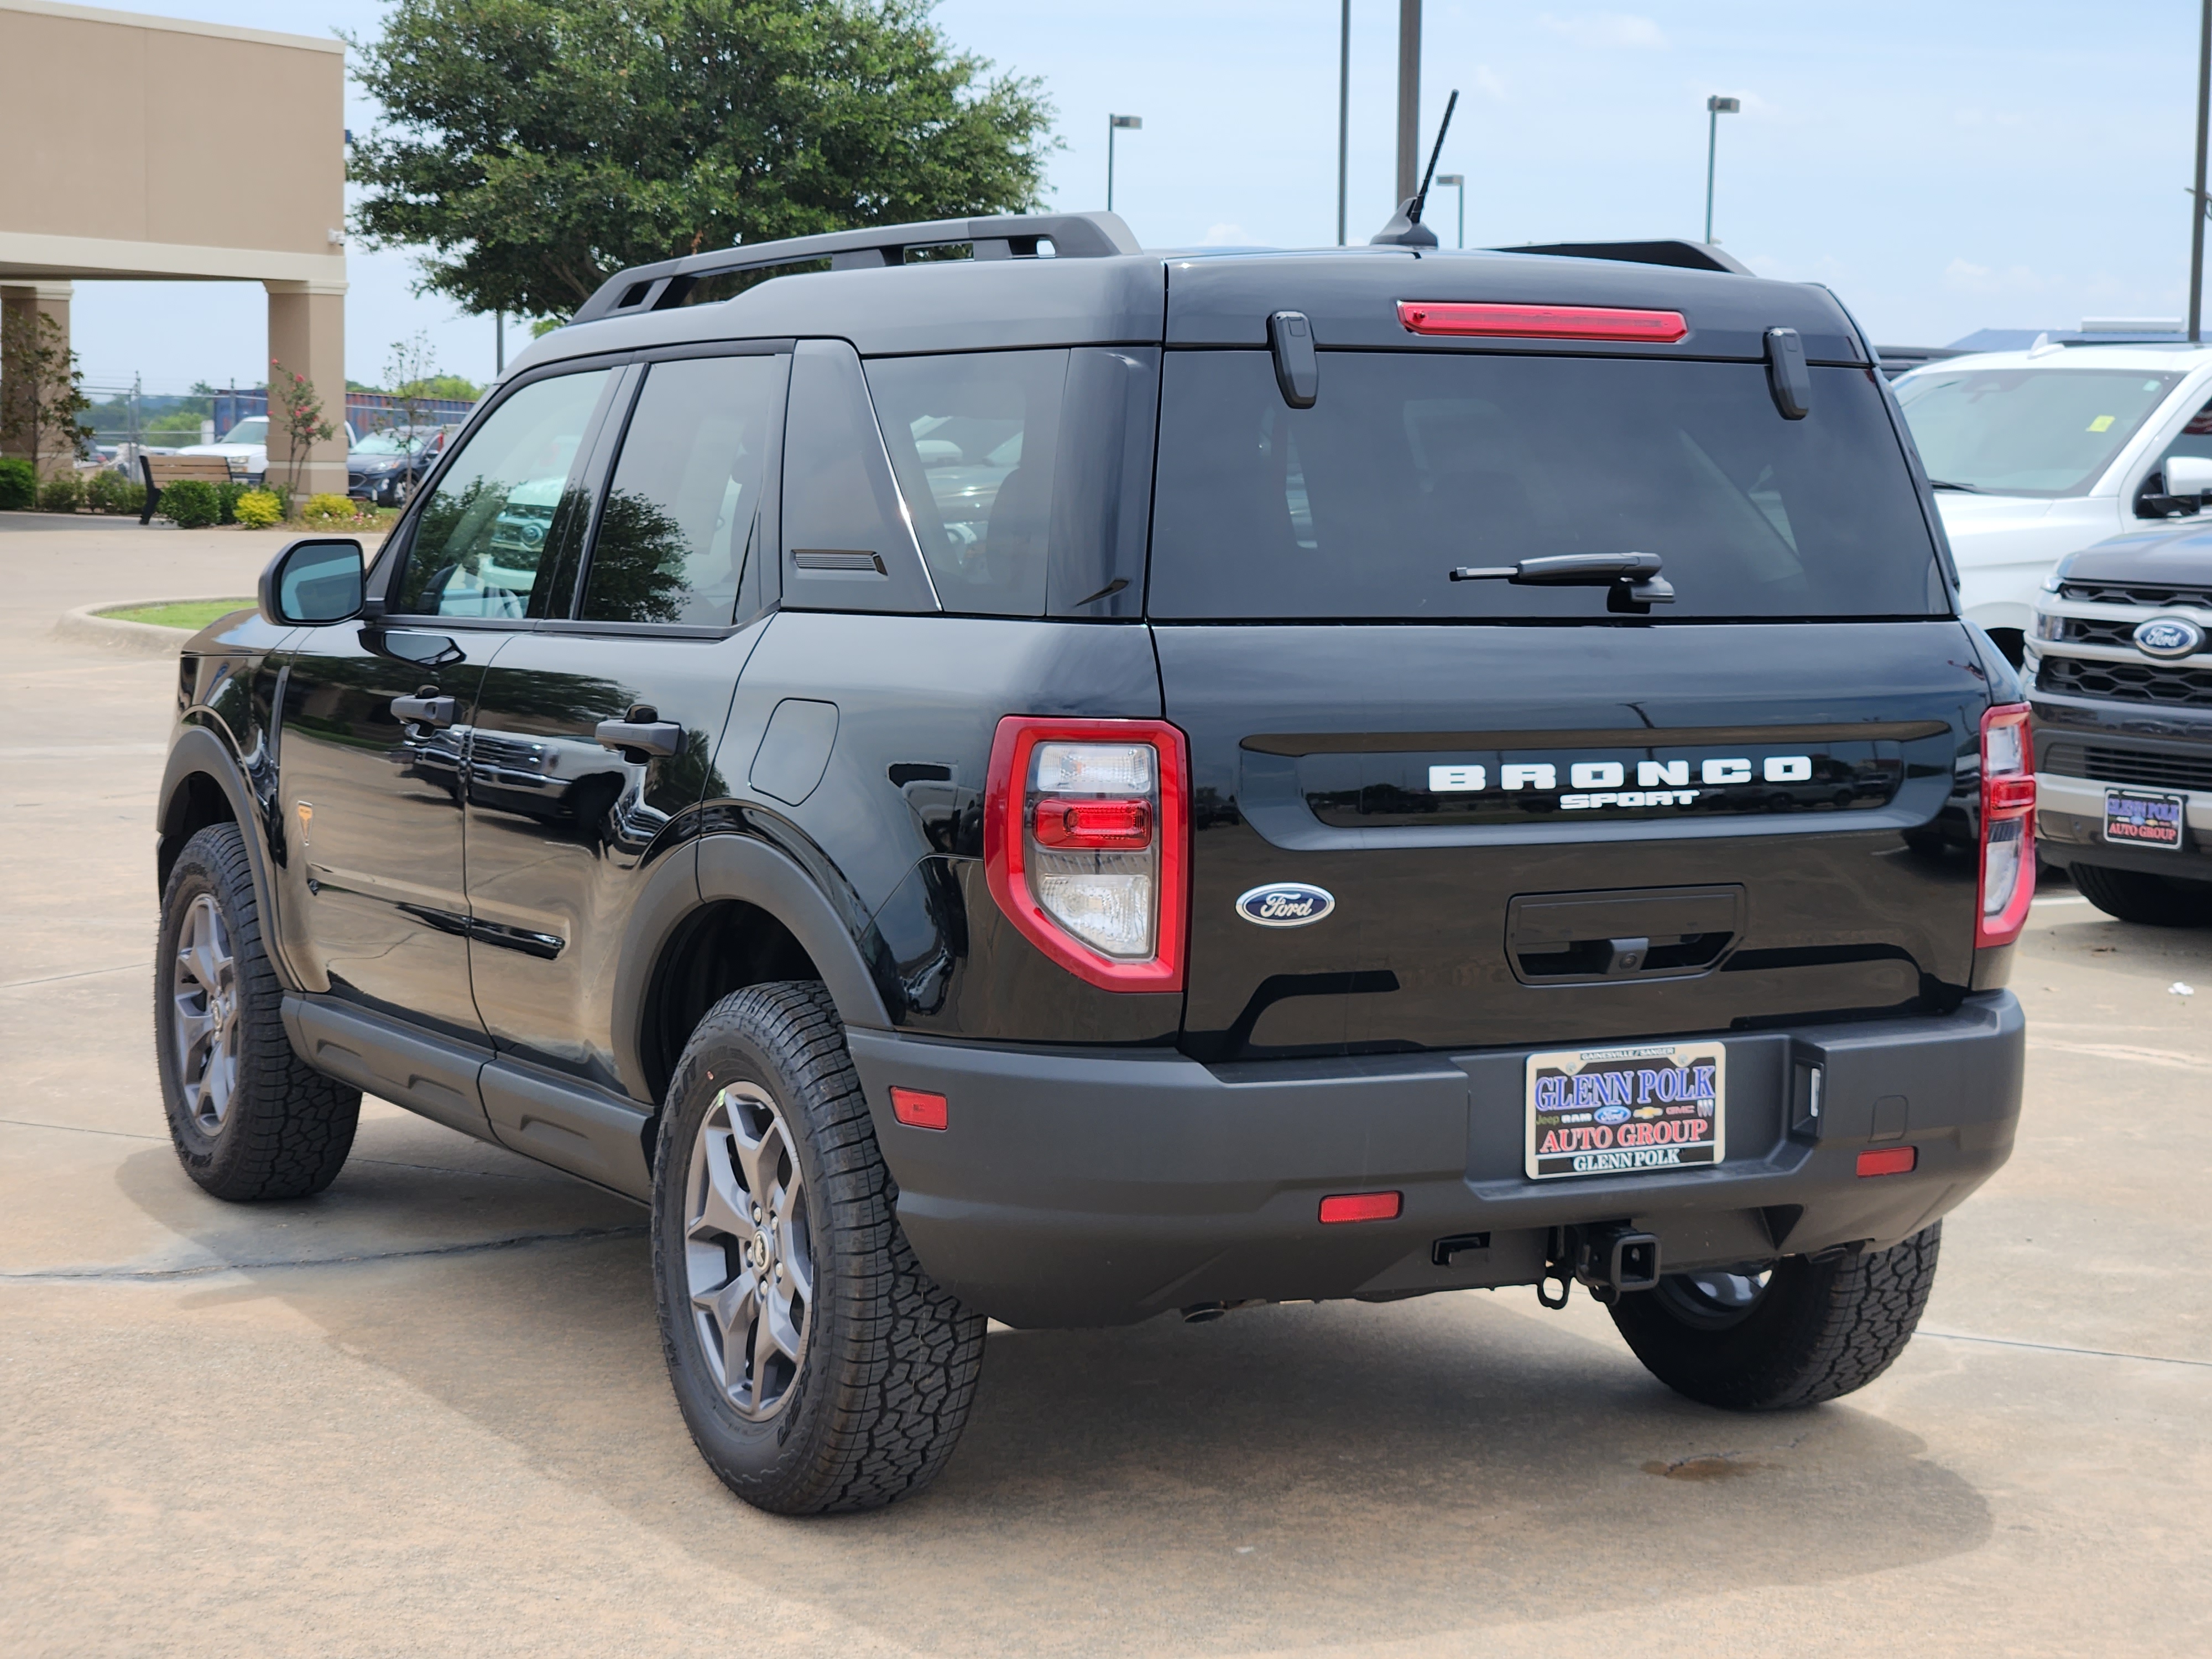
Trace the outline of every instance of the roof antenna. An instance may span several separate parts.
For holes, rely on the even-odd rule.
[[[1443,142],[1460,94],[1455,88],[1450,94],[1419,191],[1401,204],[1395,215],[1370,240],[1370,245],[1395,245],[1419,248],[1437,247],[1439,239],[1420,221]]]

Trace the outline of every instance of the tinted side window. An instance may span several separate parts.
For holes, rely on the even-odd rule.
[[[1043,614],[1061,404],[1067,375],[1067,351],[1040,350],[874,360],[867,365],[867,378],[889,453],[942,606],[948,611],[1035,617]]]
[[[630,419],[592,542],[582,615],[588,620],[727,626],[760,521],[765,456],[788,359],[772,355],[680,359],[651,365]]]
[[[565,615],[571,586],[554,575],[586,516],[584,493],[574,481],[580,451],[611,371],[601,369],[548,378],[520,387],[495,408],[453,460],[420,513],[392,610],[404,614],[517,618]]]

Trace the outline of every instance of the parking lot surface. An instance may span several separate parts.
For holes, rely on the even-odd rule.
[[[978,1403],[958,1453],[930,1493],[878,1515],[800,1522],[763,1516],[731,1498],[694,1455],[662,1374],[640,1210],[540,1167],[371,1101],[347,1170],[320,1199],[247,1210],[210,1200],[178,1170],[165,1133],[149,1045],[153,807],[173,695],[173,665],[53,634],[71,606],[246,592],[277,538],[10,520],[0,541],[0,679],[5,685],[0,1043],[12,1078],[0,1122],[0,1652],[43,1654],[1124,1654],[2193,1653],[2212,1647],[2212,936],[2113,923],[2063,888],[2039,898],[2014,981],[2031,1015],[2028,1097],[2014,1161],[1946,1224],[1941,1276],[1919,1337],[1888,1376],[1840,1404],[1753,1419],[1694,1407],[1649,1378],[1586,1296],[1551,1314],[1527,1291],[1248,1310],[1214,1323],[1075,1333],[993,1331]]]

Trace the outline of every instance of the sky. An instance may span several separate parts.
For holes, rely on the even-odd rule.
[[[2198,7],[2184,0],[2109,0],[2094,9],[2048,0],[1715,0],[1602,8],[1428,0],[1423,44],[1424,148],[1453,88],[1462,94],[1439,168],[1467,176],[1467,245],[1699,235],[1705,205],[1708,94],[1740,96],[1743,112],[1720,118],[1715,231],[1723,246],[1762,275],[1828,283],[1882,343],[1942,344],[1983,327],[2072,327],[2086,317],[2179,318],[2186,307]],[[1058,112],[1048,199],[1060,210],[1104,205],[1107,115],[1139,114],[1144,129],[1117,134],[1115,204],[1146,245],[1324,246],[1335,240],[1339,0],[939,0],[936,19],[953,46],[1038,82]],[[80,283],[72,325],[88,380],[179,392],[192,380],[257,382],[264,357],[265,307],[258,285]],[[440,368],[483,381],[494,368],[493,322],[412,290],[416,267],[404,250],[349,249],[348,374],[378,383],[397,340],[427,331]],[[1392,210],[1398,0],[1352,0],[1349,234],[1364,241]],[[138,10],[293,33],[375,34],[384,8],[372,0],[141,0]],[[1457,235],[1452,195],[1439,191],[1427,216],[1449,246]],[[345,119],[357,133],[375,127],[379,112],[353,88]],[[231,155],[241,136],[225,117],[220,146]]]

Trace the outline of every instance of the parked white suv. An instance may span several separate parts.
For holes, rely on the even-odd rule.
[[[1989,631],[2016,665],[2042,583],[2062,556],[2154,520],[2200,511],[2202,492],[2212,489],[2212,349],[2161,343],[2054,343],[2040,341],[2030,349],[1964,356],[1912,370],[1893,383],[1937,497],[1960,571],[1965,614]]]
[[[183,447],[176,453],[192,455],[222,455],[234,461],[234,477],[241,465],[246,477],[258,483],[264,478],[268,469],[267,448],[269,417],[265,415],[247,417],[237,422],[216,442]],[[360,441],[349,420],[343,423],[342,430],[349,453]]]

